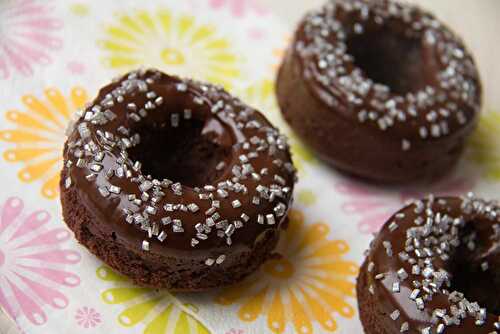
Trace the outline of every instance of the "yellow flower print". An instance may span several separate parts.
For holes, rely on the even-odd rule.
[[[500,112],[486,112],[481,118],[478,128],[472,138],[471,145],[470,144],[472,159],[480,164],[484,167],[487,178],[488,177],[495,180],[500,180]]]
[[[165,291],[160,291],[152,289],[138,287],[131,284],[128,279],[112,271],[109,267],[102,266],[97,269],[97,276],[102,280],[113,284],[113,287],[109,288],[102,292],[101,297],[106,304],[113,305],[121,305],[125,309],[118,315],[118,323],[124,327],[130,328],[143,324],[143,334],[210,334],[209,330],[193,315],[197,312],[192,306],[180,304],[172,295]]]
[[[316,162],[313,154],[301,142],[292,132],[281,115],[275,96],[274,82],[270,80],[264,80],[249,87],[240,94],[244,102],[256,108],[263,113],[274,125],[278,127],[288,136],[290,142],[294,163],[300,174],[304,174],[304,167],[305,163],[312,164]]]
[[[83,107],[87,99],[87,93],[80,87],[72,88],[67,98],[57,88],[49,88],[44,91],[44,98],[40,99],[32,95],[26,95],[22,97],[22,101],[27,111],[12,110],[6,111],[5,118],[16,128],[0,131],[0,140],[14,145],[14,147],[6,150],[3,154],[4,159],[9,162],[22,164],[25,166],[17,173],[20,180],[28,183],[38,181],[43,182],[41,192],[44,197],[51,199],[56,198],[58,193],[59,172],[62,166],[62,151],[65,138],[65,129],[71,115],[77,110]]]
[[[278,256],[264,264],[255,275],[238,285],[225,290],[216,297],[216,302],[223,305],[239,304],[238,316],[242,321],[251,322],[262,316],[267,318],[267,325],[272,333],[291,333],[291,329],[296,333],[313,333],[315,328],[321,328],[322,332],[334,332],[338,327],[335,317],[353,318],[355,310],[351,304],[355,295],[355,285],[353,281],[358,269],[355,264],[342,258],[349,250],[349,245],[343,240],[328,240],[329,226],[323,223],[305,224],[303,214],[298,211],[291,211],[289,225],[277,248]]]
[[[314,192],[309,189],[303,189],[298,191],[297,199],[299,203],[307,207],[314,205],[317,201],[317,197],[314,193]]]
[[[227,88],[231,87],[232,81],[240,77],[239,64],[240,60],[235,54],[228,39],[221,37],[216,29],[210,25],[197,22],[194,16],[173,13],[165,8],[153,13],[146,11],[137,11],[129,15],[125,14],[119,15],[116,22],[106,27],[106,38],[98,43],[106,53],[104,61],[107,66],[124,71],[143,65],[156,67],[177,75],[199,79],[221,84]]]

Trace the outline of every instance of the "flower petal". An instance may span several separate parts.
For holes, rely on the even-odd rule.
[[[42,309],[33,299],[20,289],[14,284],[8,280],[10,286],[19,305],[24,315],[33,323],[39,325],[43,324],[47,321],[47,317]]]
[[[22,130],[4,130],[0,132],[0,140],[17,144],[30,143],[49,142],[50,139],[33,133]]]
[[[18,265],[27,270],[31,271],[52,281],[56,283],[64,286],[73,287],[78,286],[80,282],[80,278],[76,275],[72,273],[65,271],[60,270],[41,267],[35,267],[24,265]]]
[[[354,315],[354,308],[346,302],[340,297],[331,293],[327,290],[321,289],[311,284],[312,291],[313,289],[321,299],[325,302],[333,309],[341,315],[346,318],[352,318]]]
[[[38,158],[44,155],[54,152],[53,148],[37,148],[32,147],[28,148],[18,148],[6,150],[3,155],[6,161],[11,162],[27,162]]]
[[[246,292],[250,291],[256,281],[252,280],[247,280],[243,282],[236,285],[225,288],[224,289],[221,294],[217,296],[215,300],[217,304],[226,305],[230,305],[237,300],[242,298],[242,296],[246,295]]]
[[[61,228],[56,228],[43,233],[37,235],[32,239],[16,247],[18,249],[29,247],[36,247],[50,245],[55,245],[65,241],[70,238],[70,234],[67,229]]]
[[[16,197],[12,197],[7,200],[3,206],[1,215],[0,228],[0,233],[2,233],[10,224],[14,222],[21,213],[24,207],[23,201]]]
[[[46,285],[41,284],[25,276],[17,275],[43,302],[44,303],[49,305],[57,309],[62,309],[68,306],[69,301],[67,297],[58,291]]]
[[[315,250],[308,254],[306,258],[320,258],[324,257],[328,258],[333,259],[337,258],[345,254],[349,251],[349,245],[343,240],[334,240],[332,241],[327,241],[319,245]],[[320,224],[315,224],[317,228],[323,227],[328,225],[321,226]]]
[[[25,235],[29,233],[38,229],[49,221],[51,217],[47,211],[43,210],[39,210],[32,213],[24,219],[23,224],[20,225],[12,236],[10,237],[9,242],[15,239]]]
[[[65,98],[58,89],[54,88],[49,88],[44,91],[45,95],[45,96],[59,114],[66,120],[68,120],[70,116],[70,114],[67,103]]]

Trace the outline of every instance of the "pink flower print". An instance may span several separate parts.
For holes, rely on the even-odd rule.
[[[370,233],[377,232],[384,223],[398,210],[410,200],[415,199],[422,198],[431,193],[442,196],[453,195],[461,195],[471,190],[475,184],[474,180],[457,177],[449,178],[435,184],[424,186],[420,186],[416,188],[406,187],[387,193],[379,191],[374,187],[353,181],[341,182],[335,186],[338,192],[348,197],[348,200],[342,204],[341,208],[343,212],[350,215],[354,215],[359,217],[357,224],[361,233]]]
[[[54,36],[54,32],[62,27],[62,21],[58,20],[53,17],[53,9],[50,5],[51,1],[33,0],[16,0],[14,1],[4,1],[0,2],[0,78],[8,78],[12,72],[17,72],[25,76],[33,75],[33,66],[38,64],[43,65],[47,64],[51,62],[50,52],[62,47],[62,40]]]
[[[65,309],[70,302],[61,289],[65,287],[76,287],[81,281],[76,274],[66,271],[66,267],[78,263],[81,256],[75,251],[63,249],[62,244],[70,238],[70,234],[66,228],[56,228],[47,226],[51,218],[48,212],[40,210],[25,214],[23,200],[13,197],[5,202],[0,210],[0,304],[14,320],[23,315],[32,323],[36,325],[44,324],[47,320],[45,307],[56,309]]]
[[[240,18],[245,16],[249,12],[253,12],[260,16],[267,14],[267,10],[259,5],[255,0],[210,0],[210,6],[215,9],[219,9],[226,6],[230,9],[231,13],[236,17]]]
[[[97,326],[101,321],[101,315],[94,308],[90,308],[86,306],[83,307],[78,309],[75,316],[75,319],[78,325],[85,328],[92,328]]]

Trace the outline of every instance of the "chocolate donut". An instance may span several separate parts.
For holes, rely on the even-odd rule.
[[[79,114],[79,118],[70,129],[64,150],[64,164],[60,186],[64,220],[81,243],[110,266],[143,286],[189,291],[201,290],[235,283],[254,271],[269,257],[278,240],[292,201],[295,173],[286,139],[257,111],[247,106],[218,87],[172,76],[153,70],[140,70],[129,73],[101,89],[97,98]]]
[[[431,14],[411,5],[384,0],[331,0],[322,8],[307,15],[300,23],[280,69],[277,81],[277,97],[284,117],[299,136],[325,160],[342,171],[375,181],[393,183],[436,177],[445,172],[457,161],[463,149],[464,142],[476,125],[481,103],[481,85],[473,59],[459,38]]]
[[[430,198],[414,202],[391,217],[372,243],[360,272],[357,283],[357,295],[361,320],[367,334],[415,333],[480,334],[500,333],[500,207],[497,202],[488,202],[469,195],[465,197]]]

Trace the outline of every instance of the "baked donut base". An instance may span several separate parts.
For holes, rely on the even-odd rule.
[[[92,234],[88,227],[94,220],[91,213],[82,203],[74,187],[67,189],[61,188],[61,198],[63,218],[68,227],[73,231],[77,240],[92,253],[116,271],[128,277],[136,284],[140,286],[155,288],[165,288],[171,291],[189,292],[200,291],[230,285],[238,282],[257,270],[260,265],[272,256],[273,251],[279,239],[279,233],[269,233],[255,243],[254,248],[249,252],[242,252],[236,262],[233,258],[230,263],[226,260],[223,266],[207,266],[202,259],[198,262],[171,257],[166,257],[148,253],[139,255],[116,242],[111,236],[107,240]]]

